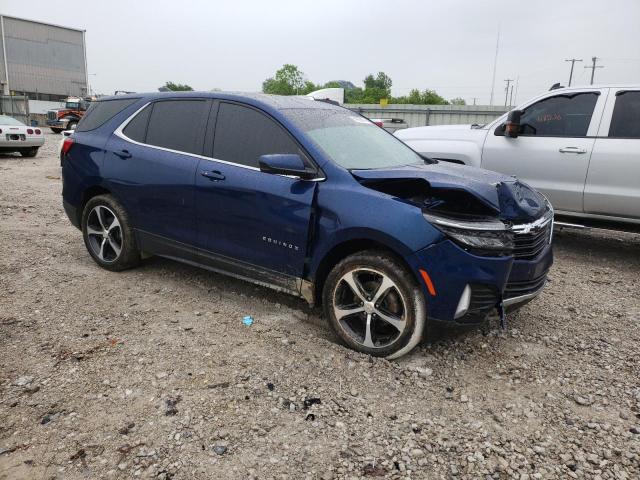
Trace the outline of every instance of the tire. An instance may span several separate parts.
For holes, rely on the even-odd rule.
[[[63,130],[62,128],[52,127],[50,127],[51,131],[56,134],[60,134]]]
[[[135,241],[135,236],[128,216],[124,208],[110,195],[99,195],[90,199],[83,209],[81,226],[85,245],[93,260],[101,267],[112,271],[120,271],[134,267],[140,262],[140,254]]]
[[[385,252],[369,250],[357,253],[342,260],[330,272],[325,282],[322,295],[324,313],[335,333],[345,345],[357,351],[377,357],[397,358],[411,351],[421,341],[426,322],[426,309],[424,296],[413,276],[399,259]]]
[[[76,121],[69,121],[67,125],[65,130],[72,130],[76,127],[78,122]]]
[[[39,147],[31,147],[33,148],[28,148],[20,150],[19,154],[20,153],[22,157],[32,158],[37,156],[38,151]]]

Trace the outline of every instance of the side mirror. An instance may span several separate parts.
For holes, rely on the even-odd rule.
[[[299,154],[270,154],[268,155],[263,155],[259,157],[259,166],[261,171],[266,173],[291,176],[297,177],[301,179],[309,179],[317,177],[317,173],[313,170],[308,169]]]
[[[520,129],[520,121],[523,111],[521,110],[512,110],[508,115],[507,120],[505,124],[505,135],[509,137],[514,138],[518,137]]]

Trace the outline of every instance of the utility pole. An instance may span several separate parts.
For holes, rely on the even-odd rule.
[[[500,32],[500,26],[498,30],[498,31],[494,61],[493,70],[492,83],[490,99],[490,105],[493,105],[494,97],[495,81],[497,65],[498,55],[499,50]]]
[[[474,106],[476,105],[477,97],[473,97],[472,100],[473,100],[473,104]]]
[[[572,78],[574,69],[574,66],[575,62],[580,62],[584,61],[581,59],[577,59],[573,58],[571,59],[565,59],[565,62],[571,62],[571,66],[569,79],[568,86],[570,87],[572,82]]]
[[[598,59],[596,56],[592,57],[592,66],[585,66],[584,68],[590,69],[592,70],[590,84],[593,85],[594,81],[594,76],[596,67],[597,68],[604,68],[604,66],[597,66],[596,63]]]
[[[514,85],[512,84],[510,88],[510,94],[509,103],[509,107],[513,106],[513,99]]]
[[[511,82],[515,81],[512,79],[505,79],[504,81],[506,82],[505,95],[505,102],[504,106],[507,107],[507,105],[509,94],[509,89]]]

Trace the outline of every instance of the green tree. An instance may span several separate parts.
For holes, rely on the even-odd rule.
[[[304,74],[296,65],[290,64],[286,64],[275,73],[274,77],[270,77],[265,80],[262,85],[262,91],[265,93],[281,95],[303,95],[319,88],[312,82],[306,79]]]
[[[466,100],[460,97],[458,97],[450,100],[450,104],[453,105],[466,105]]]
[[[449,102],[433,90],[426,89],[422,92],[417,89],[412,89],[407,96],[395,97],[391,99],[391,103],[406,104],[435,105],[444,105],[449,104]]]
[[[186,84],[180,84],[169,81],[167,81],[163,87],[171,91],[193,91],[192,87]]]
[[[361,94],[355,95],[352,92],[351,98],[356,101],[350,101],[347,103],[353,103],[374,104],[379,103],[380,99],[392,97],[391,96],[392,79],[383,72],[380,72],[374,77],[371,73],[363,80],[365,87]]]

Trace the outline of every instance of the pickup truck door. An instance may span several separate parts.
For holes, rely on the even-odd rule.
[[[500,121],[493,125],[488,133],[483,149],[481,167],[515,176],[539,190],[548,197],[556,210],[572,212],[582,212],[584,187],[596,135],[606,100],[607,89],[580,89],[556,94],[550,93],[524,106],[519,137],[513,138],[504,135],[504,123]]]
[[[273,284],[284,282],[282,277],[303,278],[313,203],[318,182],[260,172],[258,165],[258,157],[265,154],[295,153],[305,156],[297,143],[283,127],[270,116],[252,107],[227,101],[216,103],[211,113],[206,141],[210,149],[206,156],[211,158],[200,160],[196,175],[196,211],[199,248],[207,251],[214,260],[226,264],[225,269],[236,268],[238,274]],[[215,135],[212,128],[215,124]]]
[[[611,88],[591,159],[584,194],[584,213],[640,219],[640,89]]]

